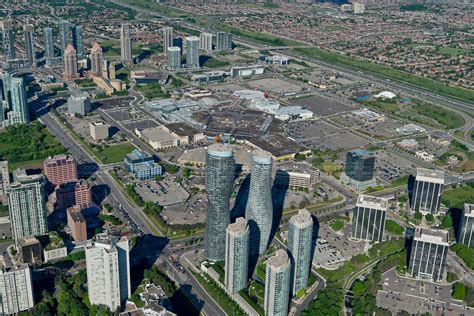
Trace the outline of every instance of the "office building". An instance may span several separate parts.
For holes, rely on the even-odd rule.
[[[345,174],[341,177],[341,181],[345,183],[356,190],[364,190],[370,187],[376,186],[376,182],[374,176],[375,156],[367,150],[358,149],[347,152],[346,159]]]
[[[219,51],[231,51],[232,49],[232,34],[224,32],[217,32],[216,37],[216,50]]]
[[[157,163],[155,163],[153,157],[139,150],[135,149],[132,153],[125,155],[124,160],[124,169],[134,174],[137,179],[142,180],[152,179],[162,175],[162,167]]]
[[[3,20],[2,25],[2,31],[3,49],[4,53],[5,61],[12,60],[16,58],[15,47],[15,36],[12,23],[8,20]]]
[[[8,125],[22,124],[26,124],[30,122],[29,111],[27,96],[26,88],[23,77],[9,77],[9,89],[10,89],[7,93],[10,99],[11,109],[13,111],[7,112],[8,121],[9,121]]]
[[[70,230],[70,234],[76,243],[79,243],[87,240],[87,231],[86,222],[81,212],[81,208],[79,205],[75,205],[67,209],[67,224]]]
[[[173,28],[171,27],[164,27],[163,30],[163,53],[166,55],[168,52],[168,48],[173,46]]]
[[[89,125],[91,138],[95,140],[100,140],[105,139],[109,137],[109,125],[103,121],[97,121],[93,122],[89,122],[91,123]]]
[[[200,40],[199,45],[199,49],[203,50],[207,52],[208,52],[212,51],[213,47],[213,34],[209,33],[200,33],[200,37],[199,38]]]
[[[170,47],[168,47],[167,60],[167,65],[171,70],[175,70],[180,68],[181,66],[181,48],[174,46]]]
[[[8,161],[0,161],[0,195],[6,195],[6,189],[10,184],[10,179],[8,167]]]
[[[22,237],[41,235],[45,234],[48,230],[46,218],[47,212],[45,205],[44,185],[45,183],[43,175],[26,175],[26,170],[17,170],[14,174],[14,181],[7,189],[8,200],[9,202],[10,217],[13,239],[16,241]]]
[[[229,146],[220,144],[213,144],[208,147],[206,157],[205,184],[208,200],[208,212],[206,224],[205,239],[205,256],[212,261],[220,261],[225,259],[225,241],[226,229],[230,222],[229,202],[233,188],[235,173],[235,162],[233,152]]]
[[[88,114],[91,110],[91,102],[90,97],[86,94],[76,93],[72,93],[70,97],[68,98],[67,103],[68,109],[68,113],[72,115],[77,114],[79,114],[83,116]]]
[[[272,184],[272,157],[270,153],[260,150],[255,150],[252,155],[249,194],[245,213],[245,217],[249,224],[250,230],[250,255],[263,255],[268,246],[273,219],[273,208],[271,192]]]
[[[92,203],[92,197],[91,188],[88,182],[83,179],[73,181],[60,184],[56,187],[54,193],[55,193],[56,201],[55,207],[60,210],[64,210],[75,205],[85,208],[91,207]]]
[[[46,158],[43,164],[43,169],[46,177],[51,184],[55,187],[60,184],[72,181],[76,181],[78,178],[77,167],[77,163],[75,159],[72,155],[56,155],[51,157]]]
[[[103,51],[99,43],[95,42],[92,48],[90,53],[91,69],[91,75],[100,77],[102,76],[103,60]]]
[[[189,36],[191,37],[186,37],[186,67],[191,69],[195,68],[199,68],[200,64],[199,63],[199,37],[193,36]]]
[[[291,262],[291,273],[290,292],[293,297],[300,290],[307,287],[310,273],[312,257],[311,258],[312,250],[313,220],[310,213],[305,209],[301,209],[298,213],[290,218],[288,229],[288,251]]]
[[[445,180],[445,175],[443,171],[426,169],[422,168],[417,168],[417,172],[410,201],[412,210],[415,212],[420,212],[424,214],[430,213],[437,214],[440,208],[442,192]]]
[[[70,81],[79,78],[76,51],[70,43],[66,48],[64,52],[64,78],[66,81]]]
[[[61,56],[64,56],[65,49],[66,49],[68,45],[72,44],[71,25],[68,21],[64,20],[60,21],[58,26],[59,28],[60,46]]]
[[[30,236],[32,237],[27,237],[19,238],[16,246],[18,251],[19,257],[22,263],[32,265],[40,265],[42,262],[42,258],[43,250],[39,241],[36,237]]]
[[[352,238],[371,241],[382,241],[383,237],[387,213],[388,203],[388,199],[376,197],[361,194],[358,197],[352,220]]]
[[[274,256],[268,258],[266,265],[265,285],[264,304],[265,316],[287,316],[288,314],[290,283],[290,275],[291,265],[290,260],[285,250],[279,249]]]
[[[459,229],[458,242],[463,244],[470,248],[474,248],[474,204],[468,204],[464,204],[464,208],[461,219]]]
[[[52,28],[48,27],[47,27],[43,29],[44,35],[44,46],[45,56],[46,60],[51,59],[55,57],[54,46],[54,37]]]
[[[120,40],[121,46],[121,61],[125,64],[131,64],[133,63],[132,56],[132,48],[131,41],[130,24],[125,22],[123,22],[121,28],[121,33],[120,31],[121,36]]]
[[[225,284],[229,291],[234,293],[238,292],[246,287],[248,278],[249,241],[249,227],[247,221],[241,217],[236,219],[236,223],[229,224],[226,230],[225,257]]]
[[[0,315],[15,315],[20,312],[30,310],[34,305],[34,297],[32,279],[30,268],[27,264],[22,264],[22,265],[11,267],[10,268],[0,267]]]
[[[28,24],[23,26],[23,31],[25,46],[25,48],[26,58],[30,66],[34,67],[37,65],[36,64],[35,42],[33,25]]]
[[[72,43],[75,49],[78,56],[82,57],[84,56],[83,45],[83,31],[82,26],[71,25],[71,29]]]
[[[410,258],[408,268],[408,273],[414,277],[425,280],[436,281],[441,281],[444,277],[444,267],[449,246],[448,239],[448,231],[421,228],[417,228],[414,237],[411,249]]]
[[[103,305],[114,311],[131,296],[130,272],[129,251],[129,240],[125,237],[119,238],[100,233],[96,238],[95,242],[88,244],[85,251],[86,257],[87,277],[89,300],[92,305]]]

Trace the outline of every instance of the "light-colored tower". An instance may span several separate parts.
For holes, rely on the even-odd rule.
[[[302,209],[295,215],[290,218],[288,230],[288,251],[292,265],[291,272],[291,294],[294,296],[299,290],[307,288],[311,265],[311,252],[313,229],[313,220],[310,213],[306,209]]]
[[[65,51],[66,47],[70,44],[72,44],[71,25],[68,21],[64,20],[63,20],[59,22],[59,27],[60,47],[61,55],[64,56]]]
[[[228,145],[214,144],[207,148],[206,163],[205,184],[208,200],[208,213],[206,222],[205,243],[205,256],[212,261],[220,261],[225,259],[225,241],[226,229],[230,222],[230,217],[229,204],[234,182],[235,174],[235,162],[232,149]]]
[[[219,51],[231,51],[232,49],[232,34],[224,32],[217,32],[216,37],[216,50]]]
[[[2,23],[2,35],[5,60],[7,61],[10,60],[15,59],[16,56],[15,51],[15,37],[13,27],[11,21],[5,19]]]
[[[245,217],[249,223],[250,231],[250,255],[263,255],[268,246],[273,220],[273,207],[271,194],[272,180],[272,157],[270,153],[260,150],[255,150],[252,155],[249,194],[246,209]]]
[[[26,311],[34,306],[34,301],[32,279],[30,269],[27,264],[25,264],[15,267],[5,268],[0,266],[0,315],[11,315],[19,313],[21,311]]]
[[[131,64],[133,63],[132,56],[131,35],[130,30],[130,24],[126,22],[123,22],[121,28],[121,59],[123,63],[127,64]]]
[[[199,38],[195,36],[189,36],[191,37],[186,37],[186,66],[189,68],[199,68]]]
[[[164,27],[163,30],[163,53],[166,54],[168,53],[168,48],[173,46],[173,28],[171,27]]]
[[[241,217],[236,219],[236,222],[228,225],[226,232],[225,264],[225,285],[233,293],[238,292],[246,287],[248,276],[249,243],[249,227],[246,220]]]
[[[6,195],[7,194],[6,189],[10,184],[10,179],[8,167],[8,161],[4,160],[6,161],[0,161],[0,195]]]
[[[468,204],[464,204],[464,208],[462,216],[460,225],[458,242],[463,244],[470,248],[474,248],[474,204]]]
[[[439,281],[443,279],[445,262],[449,246],[448,239],[448,232],[443,230],[417,228],[413,240],[408,268],[408,273],[417,278],[426,280]]]
[[[413,189],[411,201],[411,209],[416,212],[437,214],[440,208],[442,191],[444,186],[445,179],[445,175],[443,171],[426,169],[422,168],[417,168],[417,172]]]
[[[266,265],[265,288],[264,304],[265,316],[287,316],[288,314],[290,283],[290,260],[285,250],[279,249],[274,256],[269,258]]]
[[[114,311],[131,296],[130,273],[129,250],[129,242],[127,238],[123,237],[118,240],[117,238],[106,234],[99,234],[96,238],[95,242],[87,245],[85,250],[87,271],[88,291],[90,303],[94,305],[102,305],[106,306],[112,311]]]
[[[34,32],[33,25],[27,24],[28,25],[24,25],[23,30],[24,40],[25,44],[26,58],[31,66],[36,66],[36,62],[35,43]]]
[[[44,29],[44,43],[45,57],[47,60],[55,57],[54,50],[54,39],[53,32],[52,28],[48,27],[47,27],[45,28]]]
[[[11,104],[13,113],[8,113],[12,124],[26,124],[30,122],[29,114],[29,110],[27,96],[26,88],[23,77],[11,77],[9,85],[10,87]]]
[[[91,65],[91,72],[92,76],[100,77],[102,76],[103,60],[103,51],[100,45],[96,42],[95,42],[92,47],[90,55]]]
[[[213,35],[210,33],[200,33],[200,49],[208,52],[212,51],[213,45]]]
[[[181,66],[181,51],[180,47],[172,46],[173,47],[168,47],[167,58],[167,64],[170,69],[173,70],[179,69]]]
[[[66,48],[64,52],[64,79],[67,81],[75,79],[79,77],[78,73],[78,69],[76,51],[71,43]]]
[[[388,203],[388,199],[359,194],[354,211],[352,223],[352,238],[371,241],[382,241],[384,232]]]
[[[44,235],[48,230],[46,218],[47,212],[45,205],[44,190],[45,181],[43,175],[26,175],[26,170],[17,170],[14,174],[14,181],[6,190],[8,196],[10,212],[10,217],[13,237],[15,241],[22,237],[26,237],[40,235]]]

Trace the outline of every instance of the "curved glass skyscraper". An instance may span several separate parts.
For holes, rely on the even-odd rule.
[[[264,254],[267,248],[271,231],[273,218],[273,209],[271,193],[272,169],[272,157],[270,153],[261,150],[257,150],[253,152],[252,158],[249,195],[247,204],[245,217],[249,223],[250,231],[250,254],[255,255],[260,255]]]
[[[205,183],[208,200],[208,212],[206,224],[205,241],[205,254],[208,259],[212,261],[219,261],[225,259],[225,251],[226,229],[230,222],[229,202],[233,187],[235,172],[235,162],[232,150],[229,146],[219,144],[215,144],[208,147],[206,159],[206,166]]]

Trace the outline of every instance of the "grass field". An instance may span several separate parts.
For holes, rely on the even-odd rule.
[[[449,190],[444,191],[442,197],[442,203],[449,208],[455,208],[462,209],[465,203],[474,204],[474,182],[470,182],[469,184],[457,187]]]
[[[111,57],[120,56],[121,54],[120,40],[105,40],[101,42],[100,43],[104,53],[104,56]],[[142,49],[139,43],[132,43],[132,55],[138,55],[141,53]]]

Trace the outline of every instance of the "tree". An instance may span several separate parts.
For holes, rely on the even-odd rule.
[[[422,220],[423,216],[421,212],[415,212],[415,215],[414,216],[416,220]]]
[[[430,213],[426,214],[425,217],[426,221],[431,222],[435,221],[434,220],[434,216]]]
[[[459,283],[455,283],[453,287],[452,297],[455,299],[460,300],[464,300],[466,295],[466,288],[463,283],[457,282]]]

